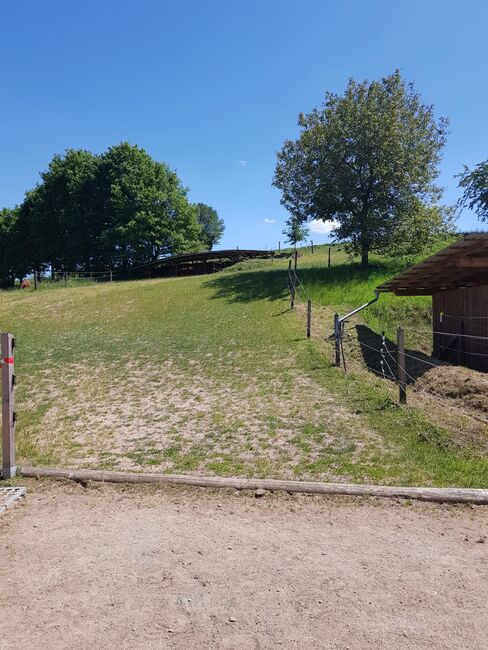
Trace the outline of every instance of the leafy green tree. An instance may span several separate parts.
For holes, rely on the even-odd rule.
[[[167,165],[154,161],[144,150],[124,142],[108,149],[100,158],[100,169],[98,183],[98,198],[105,219],[98,240],[99,252],[104,263],[124,267],[157,259],[162,253],[178,253],[201,248],[201,229],[198,222],[196,210],[188,201],[186,191],[175,172],[171,171]]]
[[[64,155],[54,156],[47,170],[41,174],[41,182],[27,194],[18,212],[17,228],[22,239],[23,264],[27,271],[64,270],[99,270],[124,268],[156,259],[163,253],[175,253],[202,249],[202,229],[198,221],[197,209],[187,200],[187,192],[176,174],[164,164],[154,161],[144,150],[123,142],[98,156],[83,150],[67,150]]]
[[[309,230],[303,225],[301,221],[294,216],[291,216],[286,222],[286,227],[282,232],[286,237],[286,241],[294,247],[300,242],[305,240],[309,234]]]
[[[26,270],[21,261],[22,242],[19,236],[18,225],[18,210],[5,208],[0,210],[0,288],[8,288],[14,286],[16,277],[22,277],[26,274]]]
[[[456,234],[456,226],[457,212],[455,206],[426,205],[419,200],[399,222],[388,247],[389,253],[393,256],[411,259],[429,248],[437,241],[443,240]],[[415,233],[416,238],[412,239],[411,233]]]
[[[334,232],[339,241],[345,242],[350,251],[361,256],[363,266],[368,266],[370,251],[386,252],[401,232],[408,242],[417,243],[424,230],[416,231],[413,213],[419,216],[419,205],[432,207],[440,197],[441,192],[434,182],[437,176],[441,150],[445,142],[447,122],[444,118],[435,119],[432,106],[424,105],[412,83],[406,84],[397,72],[379,81],[359,83],[351,79],[343,96],[328,92],[323,106],[299,117],[300,135],[296,141],[287,141],[279,153],[273,184],[282,191],[282,203],[299,222],[304,223],[310,219],[339,222]],[[405,229],[406,222],[413,228]]]
[[[488,221],[488,160],[478,164],[471,172],[466,166],[464,171],[460,176],[459,186],[464,189],[464,194],[460,204],[474,210],[477,214],[479,219],[483,221]]]
[[[101,221],[99,207],[96,203],[97,178],[99,165],[99,158],[88,151],[68,149],[63,156],[55,155],[51,161],[47,170],[41,173],[41,182],[32,190],[27,193],[19,212],[19,226],[23,234],[26,260],[30,269],[39,271],[48,266],[55,270],[84,268],[88,270],[96,266],[96,240]]]
[[[212,250],[213,246],[217,244],[221,239],[225,229],[225,227],[223,219],[219,218],[217,211],[213,208],[202,203],[198,203],[195,205],[197,212],[198,220],[202,230],[201,238],[205,246],[208,250]]]

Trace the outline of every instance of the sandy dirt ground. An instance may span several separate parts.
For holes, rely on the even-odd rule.
[[[218,648],[239,650],[277,648],[484,648],[488,637],[488,509],[385,501],[278,495],[255,495],[174,488],[135,488],[31,482],[27,499],[0,518],[0,648],[49,648]]]

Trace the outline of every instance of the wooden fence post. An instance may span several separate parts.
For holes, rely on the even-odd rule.
[[[310,299],[308,299],[307,304],[307,338],[311,338],[311,328],[312,308],[312,303]]]
[[[110,269],[110,282],[114,281],[113,280],[113,272],[111,267]]]
[[[340,330],[339,315],[336,313],[334,316],[334,328],[335,350],[335,366],[339,368],[341,364],[340,349]]]
[[[38,287],[38,283],[37,270],[34,270],[34,290],[37,290]]]
[[[406,371],[405,356],[404,333],[404,329],[398,326],[397,333],[397,357],[398,369],[399,391],[399,399],[400,403],[405,404],[407,400],[406,387]]]
[[[314,251],[314,245],[312,239],[311,241],[311,252],[313,255]]]
[[[2,472],[2,479],[9,479],[15,477],[16,473],[15,450],[15,424],[14,401],[14,386],[15,382],[14,369],[14,340],[11,334],[7,333],[1,333],[0,338],[1,338],[2,388]]]
[[[331,248],[329,245],[328,250],[328,266],[330,269],[331,263]]]
[[[299,251],[295,250],[294,255],[294,269],[296,273],[297,267],[297,262],[298,252]]]
[[[281,251],[281,241],[279,241],[278,244],[278,249],[280,253]]]

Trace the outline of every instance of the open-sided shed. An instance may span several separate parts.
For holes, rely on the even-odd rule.
[[[488,233],[470,233],[417,265],[411,267],[378,287],[379,291],[389,291],[399,296],[431,295],[433,312],[433,353],[437,358],[453,363],[467,366],[479,370],[488,371]]]
[[[225,250],[214,250],[173,255],[167,255],[156,260],[135,266],[123,271],[118,271],[117,279],[127,279],[200,274],[211,273],[246,259],[266,258],[275,256],[273,250],[227,249]]]

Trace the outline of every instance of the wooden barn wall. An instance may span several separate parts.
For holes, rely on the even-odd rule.
[[[488,340],[465,338],[457,335],[469,335],[488,338],[488,285],[440,292],[433,295],[433,340],[434,356],[454,364],[462,365],[487,372],[488,368]]]

